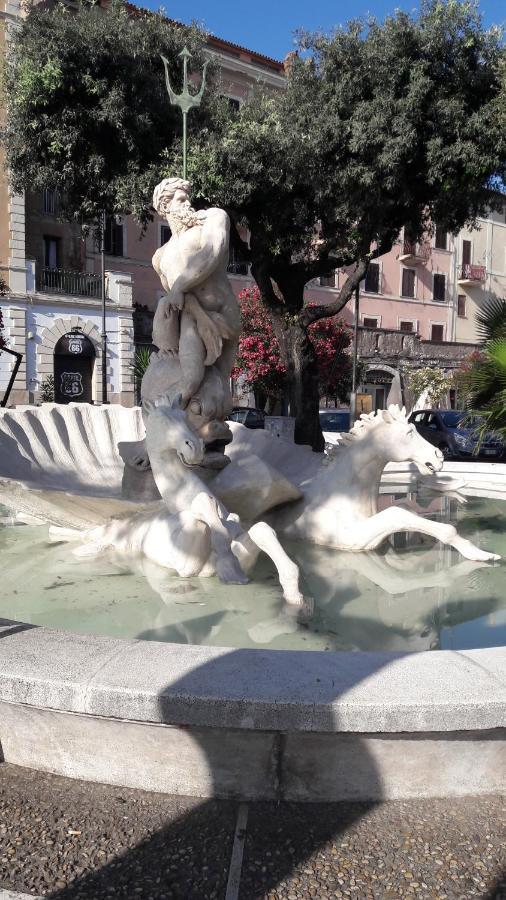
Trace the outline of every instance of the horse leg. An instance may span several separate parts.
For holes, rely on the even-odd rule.
[[[263,522],[258,522],[247,531],[237,536],[232,543],[232,550],[240,561],[242,567],[248,572],[252,568],[258,557],[260,551],[265,552],[272,560],[277,570],[284,597],[287,603],[300,606],[304,603],[304,598],[299,588],[299,569],[286,553],[281,545],[273,528]]]
[[[162,515],[148,528],[142,544],[142,550],[143,554],[158,565],[175,570],[179,576],[185,578],[199,575],[207,564],[211,551],[211,540],[208,526],[188,512],[183,512],[173,516]]]
[[[455,548],[467,559],[479,561],[496,560],[500,558],[497,554],[489,553],[480,549],[466,539],[459,536],[454,526],[429,520],[401,507],[392,506],[367,519],[356,521],[347,528],[346,541],[341,548],[356,551],[374,549],[386,538],[391,534],[404,531],[414,531],[431,536],[442,542]]]
[[[216,573],[223,583],[247,584],[248,580],[231,548],[232,536],[224,521],[227,515],[226,511],[214,496],[202,491],[193,500],[190,509],[192,516],[208,525],[210,532],[211,547],[214,552],[216,561]]]

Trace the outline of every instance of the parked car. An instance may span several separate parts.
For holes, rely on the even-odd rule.
[[[263,429],[265,426],[265,413],[259,409],[251,407],[244,407],[236,406],[232,411],[228,417],[228,420],[237,422],[244,425],[248,428],[253,429]]]
[[[505,445],[501,437],[491,432],[486,435],[478,450],[479,441],[477,431],[483,420],[478,417],[469,420],[469,414],[463,411],[430,409],[414,411],[409,417],[409,421],[413,423],[418,431],[427,441],[441,449],[445,457],[449,459],[469,458],[473,455],[493,459],[499,459],[504,455]]]
[[[320,422],[325,442],[329,444],[335,444],[338,442],[339,434],[343,432],[348,432],[350,428],[350,414],[348,410],[325,409],[327,410],[319,410]]]

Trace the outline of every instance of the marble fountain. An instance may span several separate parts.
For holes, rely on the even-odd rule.
[[[443,464],[441,453],[422,439],[397,406],[359,420],[330,457],[224,420],[230,404],[229,378],[240,325],[237,303],[226,278],[229,221],[222,209],[196,213],[189,204],[189,184],[181,179],[166,179],[155,189],[154,206],[169,222],[173,237],[152,259],[166,293],[155,313],[153,338],[157,348],[142,382],[142,409],[72,403],[0,411],[0,487],[3,596],[0,609],[0,743],[5,761],[80,778],[187,795],[305,800],[372,799],[498,792],[506,788],[506,613],[504,583],[506,464]]]

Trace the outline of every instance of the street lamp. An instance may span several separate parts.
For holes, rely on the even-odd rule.
[[[107,341],[106,318],[106,291],[105,268],[105,240],[106,214],[103,210],[100,217],[100,242],[101,264],[101,291],[102,313],[102,330],[101,334],[102,344],[102,404],[108,404],[107,371]]]

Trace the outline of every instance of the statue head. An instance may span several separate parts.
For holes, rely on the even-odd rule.
[[[198,212],[190,205],[189,196],[191,186],[189,182],[181,178],[175,177],[165,179],[156,186],[153,196],[153,205],[158,213],[166,219],[173,233],[177,235],[200,223],[205,216],[206,212]]]
[[[183,203],[189,203],[189,197],[191,190],[190,182],[178,177],[164,178],[154,189],[153,198],[153,206],[158,214],[163,217],[167,215],[174,199]]]

